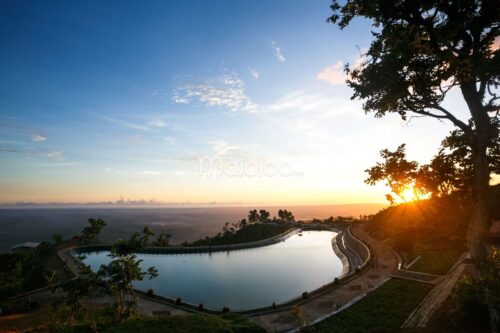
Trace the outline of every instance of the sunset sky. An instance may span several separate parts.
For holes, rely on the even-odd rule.
[[[2,1],[0,12],[0,202],[77,202],[114,201],[120,198],[183,202],[324,204],[370,202],[385,202],[384,186],[372,187],[364,184],[365,170],[376,162],[380,148],[393,148],[406,141],[409,158],[425,163],[436,153],[439,143],[452,128],[448,123],[419,118],[404,124],[395,114],[379,120],[363,113],[360,101],[350,101],[351,91],[344,82],[343,63],[355,63],[371,41],[370,22],[357,20],[344,32],[328,22],[330,1],[155,1],[126,3],[122,1],[56,1],[46,2]],[[457,91],[444,103],[465,116],[465,108]]]

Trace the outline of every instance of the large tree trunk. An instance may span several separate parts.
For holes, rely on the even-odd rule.
[[[485,244],[486,236],[490,226],[491,221],[488,204],[488,190],[490,177],[488,163],[486,156],[486,151],[484,148],[484,153],[477,150],[477,145],[473,151],[474,174],[473,183],[473,210],[472,219],[469,225],[467,237],[468,248],[475,267],[478,273],[486,258],[487,252]]]
[[[486,245],[486,238],[492,223],[488,202],[488,195],[490,176],[490,171],[487,153],[488,146],[492,138],[492,125],[488,115],[485,111],[482,104],[482,98],[476,90],[475,83],[469,82],[463,82],[461,86],[462,93],[471,113],[475,128],[473,132],[469,136],[469,140],[471,147],[474,172],[473,177],[473,212],[467,234],[467,243],[469,252],[474,265],[475,273],[476,277],[480,277],[482,273],[486,273],[485,266],[488,253]],[[492,332],[498,332],[499,319],[498,304],[492,304],[492,297],[488,301],[488,305],[490,317],[490,327]]]
[[[489,167],[486,151],[486,147],[480,142],[475,142],[473,149],[473,163],[474,167],[473,190],[473,212],[472,219],[469,225],[467,236],[468,249],[474,265],[476,278],[480,277],[481,273],[489,271],[484,267],[488,255],[488,251],[486,245],[487,235],[492,222],[488,203],[488,193],[490,176]],[[492,299],[488,299],[488,305],[491,331],[495,333],[498,332],[499,319],[498,304],[491,304]]]

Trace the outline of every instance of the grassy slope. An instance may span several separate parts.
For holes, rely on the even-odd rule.
[[[353,333],[360,332],[383,332],[398,329],[413,310],[432,288],[432,285],[411,281],[399,279],[392,279],[350,308],[335,316],[331,317],[308,329],[305,331],[310,333],[317,332]]]
[[[421,257],[409,270],[433,274],[442,275],[446,274],[451,267],[465,250],[464,246],[450,244],[423,244],[417,244],[413,250],[415,258],[416,257],[421,254]]]
[[[194,314],[190,315],[181,315],[161,317],[145,318],[134,318],[126,320],[119,324],[112,326],[103,327],[99,332],[108,333],[162,333],[166,332],[171,333],[191,333],[195,332],[214,333],[266,333],[264,330],[252,322],[240,317],[230,314],[221,316],[209,315]],[[84,333],[91,332],[89,325],[80,325],[65,330],[64,333]]]

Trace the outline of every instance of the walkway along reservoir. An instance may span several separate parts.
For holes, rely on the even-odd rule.
[[[342,277],[344,265],[332,246],[332,240],[338,234],[332,231],[310,231],[292,234],[281,242],[267,246],[230,251],[191,253],[156,254],[146,253],[138,254],[138,258],[143,260],[142,266],[146,268],[152,266],[158,269],[159,276],[155,279],[138,282],[135,287],[144,291],[153,289],[154,293],[171,299],[179,297],[185,302],[197,305],[201,303],[204,307],[216,310],[228,307],[233,311],[242,311],[270,306],[274,303],[279,304],[300,296],[306,291],[310,292],[332,282],[337,277]],[[85,263],[90,264],[93,269],[98,269],[100,265],[109,262],[108,251],[86,252]]]

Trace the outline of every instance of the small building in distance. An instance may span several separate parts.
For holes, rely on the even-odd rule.
[[[11,249],[12,252],[16,252],[33,253],[40,244],[41,243],[33,242],[26,242],[22,243],[12,246]]]

